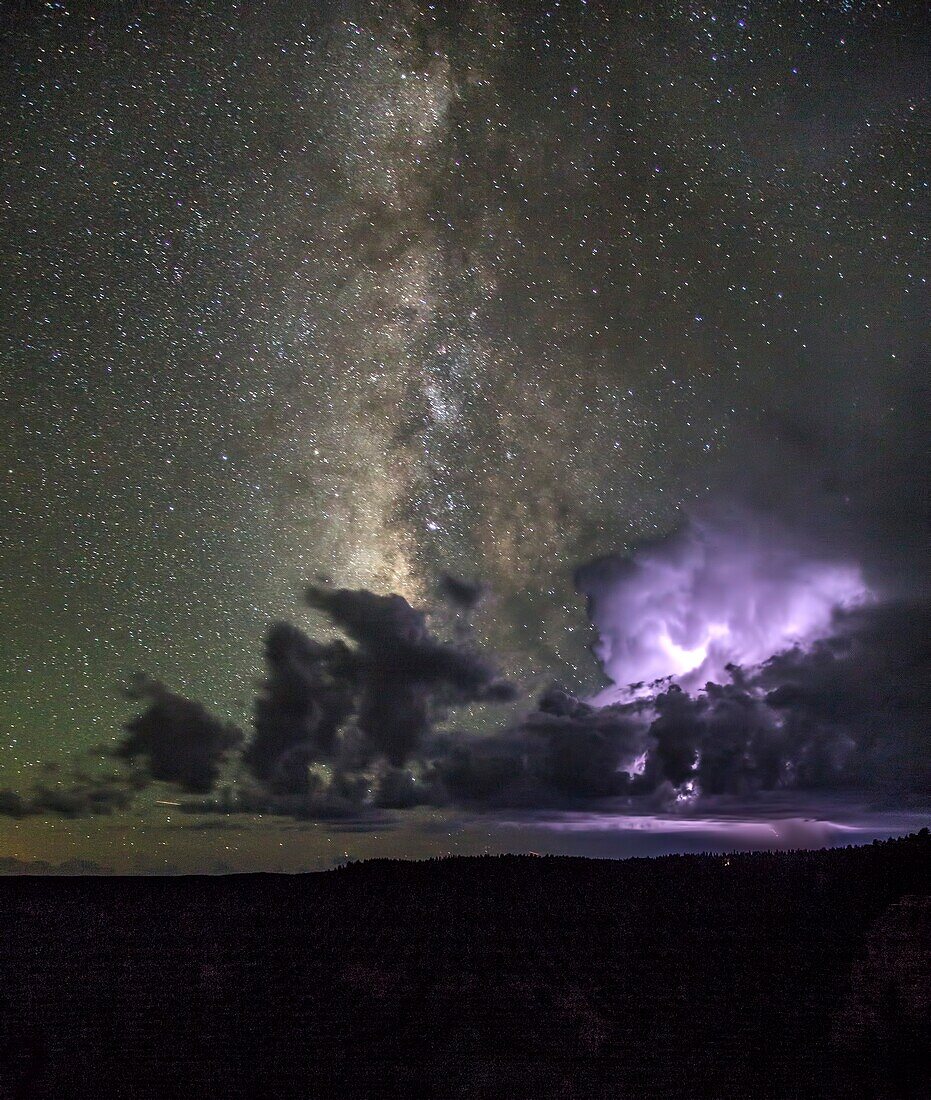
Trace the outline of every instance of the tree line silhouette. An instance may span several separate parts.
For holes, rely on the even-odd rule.
[[[931,841],[926,830],[909,837],[847,849],[603,861],[559,857],[495,856],[414,862],[372,860],[318,874],[156,878],[10,878],[0,881],[0,1035],[0,1089],[4,1096],[260,1097],[264,1096],[607,1097],[920,1097],[926,1092]]]

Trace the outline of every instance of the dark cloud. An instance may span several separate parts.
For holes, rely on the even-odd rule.
[[[308,603],[328,614],[335,624],[357,643],[362,665],[398,682],[417,683],[446,693],[458,703],[486,700],[499,701],[514,697],[514,689],[499,677],[492,662],[470,649],[441,641],[429,632],[425,613],[413,607],[399,595],[380,596],[366,590],[326,589],[311,586],[307,592]]]
[[[426,780],[408,769],[387,767],[379,776],[374,801],[376,806],[382,809],[409,809],[426,804],[435,804],[443,801],[437,794],[435,785],[428,776]]]
[[[108,815],[116,811],[128,809],[141,782],[137,776],[113,776],[91,777],[78,774],[64,774],[60,782],[54,786],[38,784],[25,796],[10,790],[0,790],[0,816],[23,818],[31,816],[75,817]]]
[[[500,677],[493,663],[470,648],[442,641],[430,633],[425,614],[398,595],[381,596],[365,590],[329,589],[312,586],[306,591],[309,604],[325,613],[356,645],[353,684],[358,690],[357,724],[373,754],[383,756],[393,768],[403,766],[430,730],[437,708],[483,701],[500,702],[515,698],[515,688]]]
[[[127,809],[131,805],[135,791],[121,781],[92,783],[59,788],[39,787],[30,800],[31,813],[69,817],[79,817],[89,815],[107,815],[119,810]]]
[[[642,762],[630,784],[632,794],[681,805],[706,805],[716,797],[752,796],[764,791],[867,791],[874,797],[931,801],[931,762],[927,724],[929,709],[929,605],[921,595],[901,600],[898,585],[884,585],[877,552],[860,554],[848,527],[855,511],[845,518],[821,487],[810,487],[794,464],[789,472],[778,468],[770,482],[775,491],[766,508],[722,497],[690,516],[669,536],[643,544],[629,558],[604,557],[577,571],[576,581],[589,600],[589,611],[601,639],[596,649],[615,685],[599,698],[646,701]],[[782,480],[798,480],[805,488],[778,493]],[[651,674],[673,668],[676,676],[652,681]]]
[[[171,783],[185,791],[205,793],[211,790],[219,777],[221,765],[228,755],[242,741],[242,733],[236,726],[223,722],[211,715],[203,705],[172,692],[163,683],[139,676],[127,693],[129,698],[147,704],[145,710],[126,723],[123,737],[114,751],[115,757],[131,761],[142,760],[149,776],[153,779]]]
[[[325,777],[314,771],[307,790],[300,793],[277,793],[246,784],[228,790],[218,797],[186,801],[179,808],[187,815],[223,815],[242,814],[285,817],[299,823],[326,823],[328,828],[361,831],[374,831],[379,828],[390,828],[398,822],[396,816],[389,811],[398,807],[382,804],[375,799],[376,781],[371,774],[337,772]],[[197,827],[210,827],[198,822]],[[409,801],[403,808],[411,807]]]
[[[370,822],[387,821],[385,811],[447,800],[434,769],[425,780],[423,746],[448,708],[478,702],[499,702],[515,698],[515,688],[499,676],[493,662],[462,643],[444,642],[429,631],[426,616],[400,596],[315,587],[307,590],[310,604],[326,613],[351,641],[318,642],[286,622],[272,624],[265,641],[266,676],[259,688],[253,711],[254,730],[240,757],[246,774],[236,788],[224,788],[219,797],[182,807],[189,812],[280,814],[299,819],[349,823],[365,811]],[[24,796],[11,790],[0,791],[0,815],[18,817],[39,814],[70,816],[107,813],[128,807],[136,790],[150,781],[162,781],[191,794],[212,794],[224,764],[245,739],[239,728],[212,715],[203,705],[169,690],[163,683],[139,675],[126,694],[146,706],[127,722],[113,755],[136,766],[129,774],[96,780],[75,774]],[[415,763],[417,775],[406,766]]]
[[[882,602],[835,612],[827,637],[783,650],[756,666],[727,665],[723,679],[688,688],[665,679],[608,705],[597,706],[553,685],[519,721],[485,734],[438,727],[449,706],[512,698],[514,688],[497,677],[494,661],[473,649],[443,641],[430,632],[426,615],[399,596],[312,587],[308,597],[349,639],[320,643],[286,623],[273,624],[264,643],[268,672],[254,704],[254,733],[241,755],[246,774],[211,798],[183,805],[187,813],[252,813],[336,823],[343,827],[391,827],[400,812],[419,806],[458,807],[475,812],[513,808],[531,817],[562,810],[624,813],[718,809],[730,798],[745,801],[773,792],[806,792],[826,797],[845,792],[931,801],[931,755],[926,720],[931,702],[931,607],[926,603]],[[129,722],[115,754],[143,764],[139,774],[98,780],[79,775],[34,790],[29,797],[0,790],[0,813],[14,817],[43,813],[70,816],[108,812],[128,806],[134,787],[156,778],[197,794],[213,793],[224,761],[240,744],[241,732],[154,681],[140,679],[130,694],[149,706]],[[615,579],[621,566],[606,567]]]
[[[700,795],[741,794],[778,789],[892,791],[931,798],[931,751],[927,723],[931,694],[931,614],[929,605],[895,603],[837,613],[831,636],[775,655],[754,670],[733,670],[733,683],[708,683],[701,692],[687,693],[674,686],[653,699],[655,716],[648,729],[648,757],[639,788],[693,782]]]
[[[270,791],[280,794],[299,794],[309,789],[308,767],[311,762],[333,758],[338,731],[354,710],[358,678],[355,658],[343,643],[335,642],[325,645],[312,640],[294,626],[280,621],[271,627],[265,641],[266,678],[261,686],[254,708],[254,734],[243,755],[243,762],[252,775]]]
[[[629,704],[600,708],[588,704],[555,686],[542,694],[536,707],[513,728],[490,736],[453,735],[443,744],[431,764],[434,777],[449,802],[472,807],[522,806],[527,808],[568,805],[618,798],[630,790],[630,776],[625,769],[643,738],[643,721],[639,718],[640,704]]]
[[[840,615],[833,636],[815,643],[807,654],[795,649],[775,656],[759,670],[754,683],[766,692],[767,708],[779,715],[800,783],[841,782],[871,788],[891,787],[931,797],[931,740],[927,718],[931,710],[931,603],[896,603],[851,611]]]
[[[483,807],[568,808],[588,803],[634,812],[648,808],[713,806],[720,797],[755,797],[764,792],[867,793],[873,798],[890,795],[931,804],[931,750],[927,727],[931,690],[931,614],[926,604],[886,604],[837,613],[831,635],[807,648],[793,647],[753,669],[730,668],[731,682],[711,683],[690,692],[670,683],[655,694],[596,708],[558,689],[550,689],[514,729],[488,737],[453,736],[439,746],[431,766],[440,788],[451,803]]]
[[[456,607],[466,611],[472,610],[480,603],[486,592],[485,586],[481,582],[457,577],[447,573],[442,573],[438,583],[438,588],[441,595]]]
[[[541,696],[537,709],[524,719],[519,731],[532,750],[528,757],[530,771],[535,781],[559,795],[571,798],[594,799],[609,798],[626,793],[630,779],[624,767],[635,753],[639,742],[638,707],[634,705],[598,708],[579,700],[557,688],[552,688]]]
[[[29,810],[27,801],[17,792],[9,789],[0,790],[0,816],[6,816],[16,818],[20,818],[26,816]]]
[[[497,678],[492,661],[475,651],[441,641],[428,631],[426,616],[398,596],[312,588],[309,602],[327,613],[353,644],[315,642],[285,623],[272,627],[265,646],[269,673],[255,705],[255,734],[242,757],[257,786],[227,790],[220,799],[185,807],[193,811],[270,813],[306,820],[386,823],[383,814],[423,805],[458,806],[475,811],[515,808],[527,814],[588,807],[617,813],[720,806],[720,799],[757,797],[765,792],[868,792],[876,798],[898,790],[931,794],[931,765],[925,719],[929,707],[931,615],[927,604],[882,603],[835,613],[828,638],[786,650],[755,667],[727,666],[725,680],[686,690],[666,678],[621,701],[597,707],[554,685],[516,724],[490,734],[435,730],[434,720],[446,704],[511,697],[513,689]],[[626,576],[622,562],[596,565],[600,583]]]

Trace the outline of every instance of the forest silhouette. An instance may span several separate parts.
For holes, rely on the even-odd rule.
[[[931,1094],[927,1073],[931,840],[926,829],[909,837],[844,849],[602,861],[562,857],[496,856],[411,862],[374,860],[302,876],[7,878],[0,882],[0,1034],[0,1091],[4,1097],[498,1097],[917,1097]]]

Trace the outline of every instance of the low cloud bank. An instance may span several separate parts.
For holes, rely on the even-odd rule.
[[[29,798],[0,791],[0,813],[7,815],[105,813],[123,807],[141,784],[160,780],[193,797],[182,804],[188,811],[270,813],[315,820],[389,820],[391,812],[421,806],[454,807],[473,812],[517,810],[530,819],[565,810],[611,814],[698,813],[727,798],[749,801],[765,792],[864,792],[895,805],[931,806],[931,752],[927,730],[931,688],[931,604],[885,600],[867,591],[857,568],[810,558],[780,537],[765,539],[760,529],[702,526],[688,528],[624,561],[602,561],[579,572],[615,688],[587,702],[553,685],[518,720],[489,735],[449,727],[456,708],[514,700],[517,689],[498,674],[495,661],[464,641],[460,622],[454,642],[434,635],[427,614],[397,595],[311,586],[307,603],[327,615],[341,636],[319,642],[288,623],[273,623],[265,640],[266,676],[258,689],[249,736],[154,680],[139,679],[130,696],[146,706],[127,724],[114,756],[135,766],[129,779],[79,783],[66,790],[37,789]],[[468,611],[480,585],[458,592],[453,603]],[[662,654],[690,654],[688,668],[663,665]]]

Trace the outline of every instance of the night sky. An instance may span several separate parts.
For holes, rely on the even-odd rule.
[[[3,677],[0,681],[0,861],[89,861],[115,870],[316,869],[349,857],[526,850],[615,855],[714,847],[836,843],[900,831],[929,819],[927,367],[927,40],[912,6],[852,0],[721,4],[562,2],[77,3],[7,3],[0,18],[2,100],[0,470]],[[283,619],[328,646],[341,630],[350,646],[310,652],[303,634],[279,635],[285,658],[263,660],[269,623]],[[744,633],[712,668],[723,608]],[[693,683],[627,689],[627,683],[696,670]],[[683,634],[650,634],[663,599]],[[660,646],[631,665],[633,627]],[[342,708],[334,743],[318,724]],[[685,663],[654,668],[656,652]],[[782,611],[805,605],[804,626]],[[301,710],[303,734],[284,730]]]

